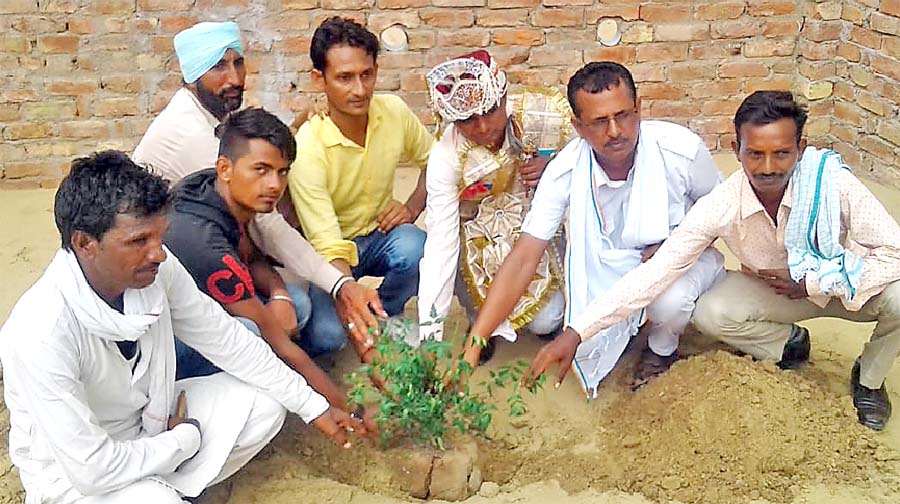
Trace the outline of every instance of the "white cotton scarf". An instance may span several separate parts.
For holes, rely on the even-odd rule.
[[[635,162],[633,185],[629,199],[622,235],[623,242],[631,248],[617,249],[603,228],[603,215],[594,193],[594,173],[601,169],[589,144],[581,139],[572,142],[562,150],[554,161],[572,165],[566,260],[567,305],[564,319],[567,325],[584,311],[592,300],[600,296],[626,273],[641,263],[641,249],[664,240],[669,233],[668,194],[664,161],[656,143],[643,132]],[[642,310],[631,315],[627,319],[584,340],[578,347],[573,367],[589,397],[596,397],[599,384],[612,369],[643,322],[644,314]]]
[[[849,168],[836,151],[807,147],[792,175],[792,206],[785,230],[785,245],[788,255],[789,270],[794,281],[801,281],[809,271],[817,272],[821,290],[828,295],[842,297],[848,301],[852,301],[860,282],[862,271],[862,262],[860,257],[844,249],[840,242],[840,191],[835,177],[840,170]]]
[[[140,290],[129,289],[124,292],[124,314],[113,309],[96,293],[88,283],[74,253],[59,249],[47,270],[57,282],[66,304],[72,311],[76,320],[92,335],[108,341],[138,341],[139,358],[131,380],[135,382],[149,372],[149,401],[142,413],[142,429],[150,436],[166,431],[170,405],[173,401],[175,373],[175,352],[171,321],[168,315],[168,301],[164,288],[157,282]]]

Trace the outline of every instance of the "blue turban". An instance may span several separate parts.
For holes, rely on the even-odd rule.
[[[175,50],[182,70],[183,78],[186,83],[192,83],[196,81],[205,73],[216,65],[224,56],[227,49],[233,49],[243,56],[243,48],[238,25],[233,22],[201,22],[176,34],[174,41]]]

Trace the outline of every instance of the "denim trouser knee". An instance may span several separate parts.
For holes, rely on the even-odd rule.
[[[378,290],[385,311],[392,316],[401,314],[407,301],[417,292],[419,277],[419,263],[424,251],[425,232],[412,224],[403,224],[384,234],[377,230],[367,235],[355,238],[360,260],[359,264],[350,270],[355,278],[366,276],[382,277],[383,281]],[[311,357],[339,350],[346,344],[348,334],[337,314],[333,298],[321,289],[311,285],[310,294],[312,312],[309,322],[302,332],[301,346]]]
[[[176,337],[175,341],[176,355],[176,380],[213,374],[221,370],[209,361],[202,355]],[[301,330],[307,323],[310,317],[311,309],[311,304],[309,296],[304,288],[294,284],[287,284],[286,288],[295,305],[298,326]],[[234,317],[244,326],[257,336],[261,336],[261,331],[258,326],[253,320],[242,317]],[[260,299],[265,302],[264,298]]]

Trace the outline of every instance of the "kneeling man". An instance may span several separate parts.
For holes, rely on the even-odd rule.
[[[165,181],[133,163],[122,152],[108,151],[75,161],[55,196],[55,218],[63,244],[41,278],[20,298],[0,333],[0,357],[4,372],[5,400],[10,412],[9,454],[20,473],[28,503],[179,503],[236,472],[278,433],[287,408],[341,444],[346,444],[345,428],[361,429],[345,412],[331,406],[298,375],[277,359],[268,346],[197,289],[192,278],[162,243],[170,192]],[[175,382],[174,333],[227,373]],[[176,396],[185,391],[189,418],[175,412]]]
[[[776,360],[782,368],[794,368],[809,358],[810,345],[808,332],[793,323],[818,316],[878,323],[851,372],[851,389],[860,424],[881,431],[892,412],[884,381],[900,348],[900,227],[870,191],[852,174],[836,152],[807,147],[801,136],[807,115],[788,91],[759,91],[747,97],[734,117],[736,139],[734,147],[742,167],[693,208],[653,258],[625,276],[592,304],[555,342],[543,348],[532,365],[531,376],[540,375],[552,362],[560,362],[560,380],[564,375],[581,340],[621,320],[652,301],[688,271],[710,244],[720,237],[742,263],[742,272],[733,272],[699,299],[692,320],[697,329],[757,358]]]

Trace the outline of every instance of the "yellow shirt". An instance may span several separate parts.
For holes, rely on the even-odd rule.
[[[297,157],[289,173],[290,192],[300,223],[310,243],[328,260],[345,259],[352,266],[358,265],[359,260],[356,246],[352,238],[369,234],[377,227],[376,218],[392,199],[395,170],[400,162],[412,162],[424,168],[434,138],[402,100],[395,95],[374,95],[370,105],[365,145],[361,147],[344,136],[329,117],[315,116],[301,126],[296,136],[297,146]]]

